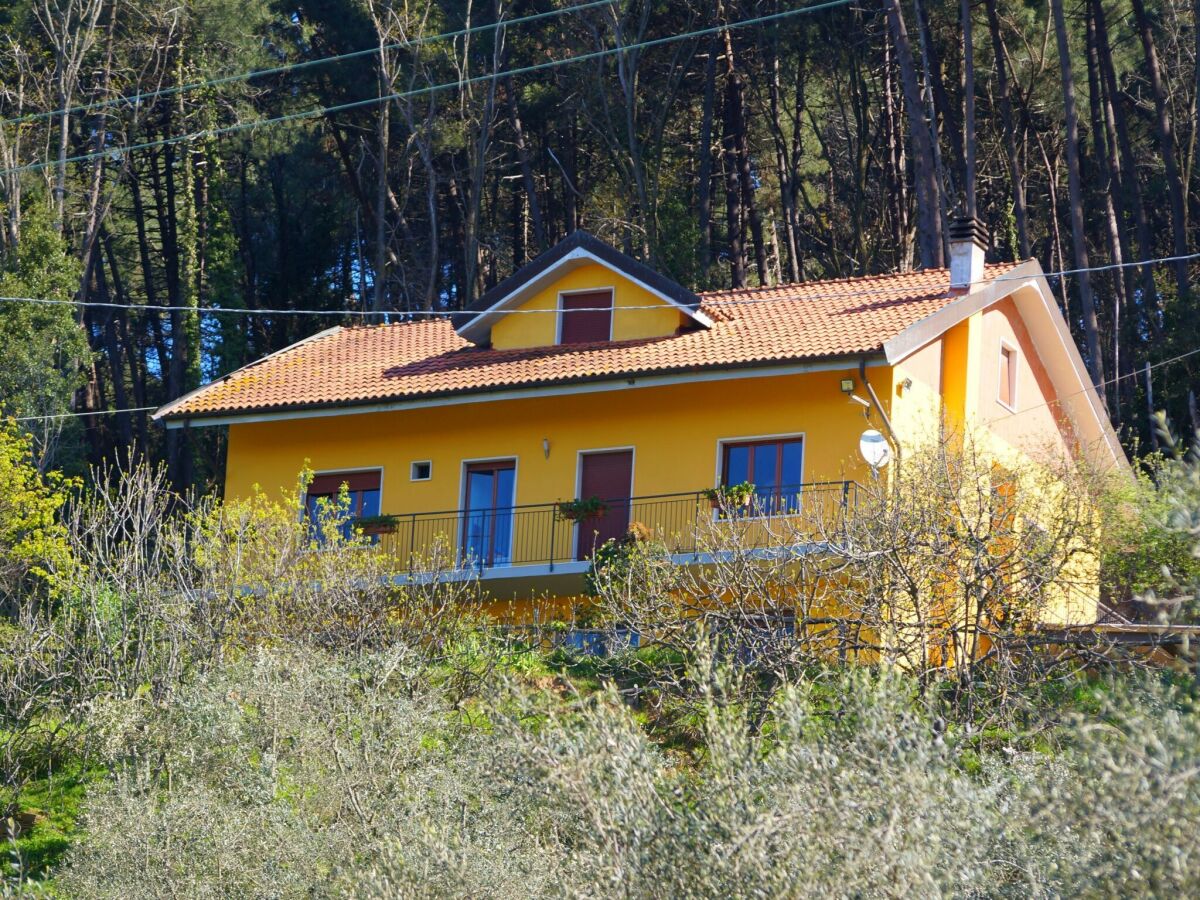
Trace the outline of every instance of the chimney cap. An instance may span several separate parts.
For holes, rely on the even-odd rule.
[[[949,224],[948,235],[951,243],[971,242],[982,249],[986,250],[990,242],[986,225],[976,216],[959,215],[953,218]]]

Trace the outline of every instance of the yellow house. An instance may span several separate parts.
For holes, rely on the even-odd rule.
[[[769,516],[815,501],[835,509],[870,472],[859,447],[863,437],[901,449],[927,426],[931,407],[984,429],[1014,454],[1053,443],[1103,468],[1125,464],[1121,448],[1037,262],[984,266],[979,231],[960,227],[954,234],[951,269],[695,294],[588,234],[578,231],[500,283],[465,312],[364,327],[332,327],[201,388],[156,412],[167,428],[229,427],[225,496],[291,487],[305,465],[316,471],[308,501],[348,488],[356,516],[390,516],[381,538],[400,554],[425,555],[437,539],[449,545],[459,566],[475,570],[493,598],[568,597],[580,594],[592,549],[637,521],[670,538],[681,565],[697,558],[688,536],[698,520],[716,515],[704,491],[752,482],[758,510]]]

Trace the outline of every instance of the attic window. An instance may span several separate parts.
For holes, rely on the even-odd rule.
[[[611,289],[596,291],[580,292],[560,295],[560,309],[559,344],[571,344],[607,341],[611,339],[613,296]]]

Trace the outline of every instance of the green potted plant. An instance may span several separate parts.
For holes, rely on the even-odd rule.
[[[363,517],[353,520],[353,528],[365,536],[371,536],[395,533],[399,520],[398,516],[385,514]]]
[[[589,519],[598,518],[604,515],[608,510],[607,504],[597,496],[593,496],[586,499],[578,499],[560,502],[557,507],[558,513],[562,518],[578,523]]]
[[[743,508],[749,506],[755,494],[755,484],[748,482],[743,482],[732,485],[724,485],[714,488],[705,489],[702,493],[710,502],[714,510],[722,507],[731,508]]]

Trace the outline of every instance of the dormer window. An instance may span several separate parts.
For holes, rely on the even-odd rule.
[[[679,333],[681,322],[708,329],[715,321],[701,309],[701,297],[585,232],[576,231],[482,295],[460,318],[455,332],[473,344],[501,350],[671,337]]]
[[[571,344],[610,341],[612,336],[613,293],[611,289],[566,293],[560,295],[560,307],[559,344]]]

